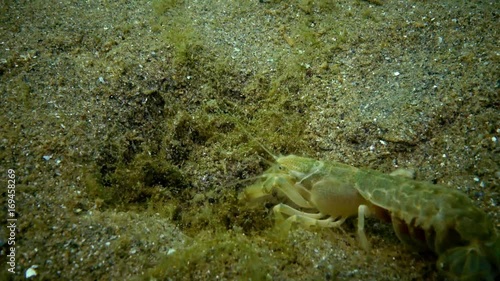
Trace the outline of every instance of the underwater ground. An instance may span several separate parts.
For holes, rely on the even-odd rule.
[[[0,1],[0,83],[1,105],[0,154],[2,226],[0,230],[0,280],[24,280],[27,274],[38,280],[441,280],[433,255],[413,252],[400,243],[389,225],[370,218],[365,227],[372,247],[368,253],[361,250],[355,236],[355,219],[348,220],[342,229],[306,229],[296,226],[284,234],[274,227],[272,210],[277,198],[257,205],[239,201],[237,196],[273,161],[260,144],[276,154],[295,154],[389,173],[399,168],[415,169],[417,179],[429,181],[463,192],[499,226],[500,218],[500,96],[499,1],[348,0],[232,1],[228,0],[82,1]],[[9,273],[7,262],[12,234],[15,242],[15,274]],[[14,233],[6,227],[8,211],[17,219]],[[15,198],[7,190],[8,176],[15,174]]]

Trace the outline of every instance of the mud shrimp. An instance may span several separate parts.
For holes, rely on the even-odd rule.
[[[274,157],[276,162],[258,178],[257,182],[247,187],[241,195],[241,200],[250,201],[270,195],[276,190],[290,200],[289,204],[280,203],[272,209],[278,217],[286,218],[285,222],[302,224],[307,226],[338,227],[349,217],[358,215],[357,234],[361,247],[367,251],[369,243],[364,231],[365,217],[373,217],[392,223],[394,231],[401,242],[418,249],[430,250],[438,256],[436,267],[453,280],[494,280],[498,277],[500,269],[500,238],[496,228],[487,215],[473,204],[469,198],[461,192],[427,182],[413,180],[397,171],[390,175],[367,169],[361,169],[336,162],[321,161],[293,155]]]

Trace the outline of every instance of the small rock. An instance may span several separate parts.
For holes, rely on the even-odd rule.
[[[25,278],[27,279],[33,277],[37,275],[37,273],[35,269],[36,268],[38,267],[35,265],[32,266],[26,270],[25,274]]]

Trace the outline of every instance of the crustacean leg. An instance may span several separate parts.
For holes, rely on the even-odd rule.
[[[293,208],[285,204],[282,203],[275,206],[273,210],[277,217],[282,217],[283,214],[288,216],[286,222],[292,223],[296,222],[306,226],[335,227],[339,227],[343,223],[345,219],[336,220],[321,213],[309,213],[300,211]]]
[[[333,177],[328,177],[319,181],[313,181],[312,185],[307,187],[307,182],[303,181],[306,187],[299,183],[292,185],[290,181],[282,182],[280,186],[273,186],[281,190],[293,190],[297,192],[295,195],[302,196],[298,201],[296,197],[292,198],[287,195],[290,200],[301,208],[308,208],[305,204],[301,204],[304,200],[318,212],[311,213],[298,210],[286,204],[279,204],[274,207],[273,210],[278,220],[288,217],[285,221],[285,228],[289,228],[292,223],[298,223],[305,226],[316,226],[332,228],[338,228],[342,225],[346,218],[356,214],[358,215],[357,233],[362,249],[369,250],[369,243],[364,231],[365,217],[371,215],[369,205],[351,185],[338,180]]]
[[[274,175],[270,174],[264,182],[254,184],[246,188],[244,192],[243,198],[250,201],[272,194],[272,190],[275,189],[279,191],[295,204],[302,208],[315,208],[304,197],[309,197],[309,191],[305,189],[302,185],[298,184],[292,184],[290,177],[279,174]]]
[[[339,228],[345,222],[345,218],[336,219],[327,216],[321,213],[311,213],[303,212],[281,203],[275,206],[273,210],[278,221],[283,221],[283,214],[289,217],[279,225],[286,230],[294,223],[298,223],[306,227],[315,226],[331,228]],[[358,208],[358,215],[357,234],[360,245],[362,249],[367,250],[370,248],[364,229],[365,216],[370,212],[366,205],[360,205]]]
[[[358,215],[357,230],[357,234],[360,245],[363,249],[367,251],[370,247],[370,245],[367,238],[364,230],[364,226],[365,222],[364,218],[368,215],[369,211],[368,206],[364,205],[360,205],[358,208]]]

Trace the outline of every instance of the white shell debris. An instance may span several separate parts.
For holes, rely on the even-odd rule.
[[[32,266],[26,270],[25,274],[25,278],[27,279],[33,277],[37,275],[37,273],[35,269],[35,268],[39,267],[36,265],[34,265]]]
[[[53,156],[54,155],[45,155],[41,157],[46,161],[49,161]]]

